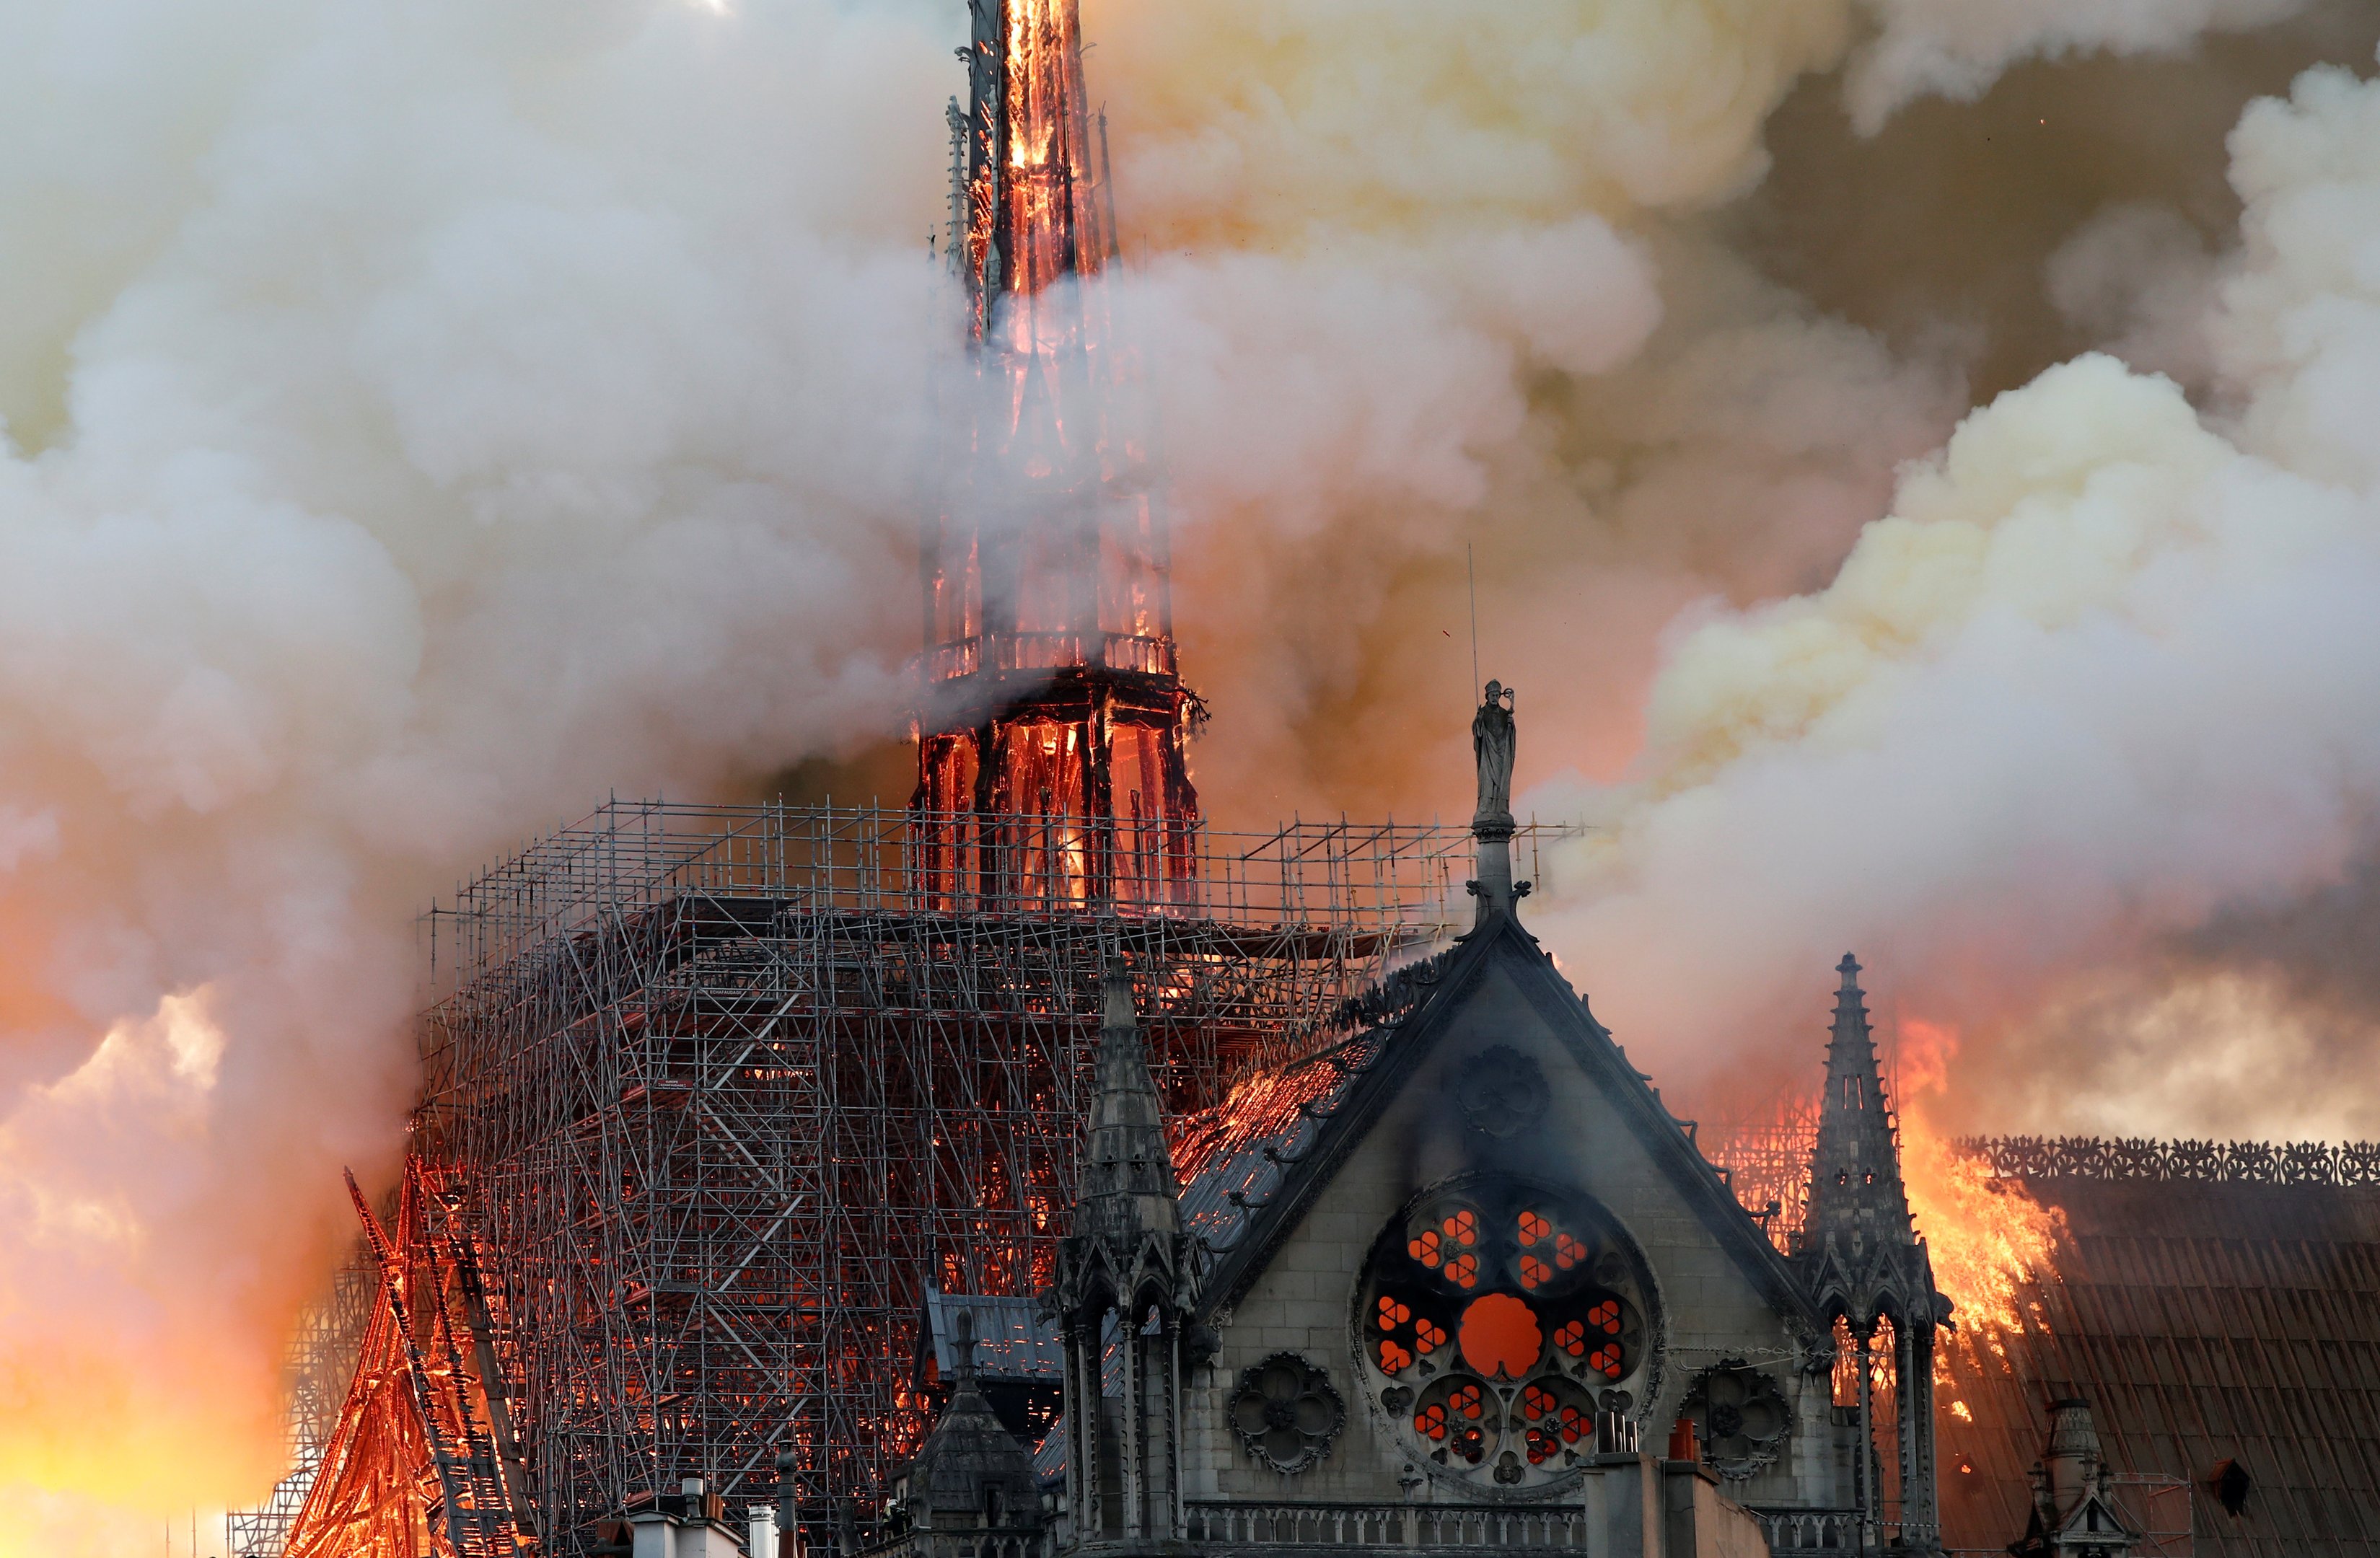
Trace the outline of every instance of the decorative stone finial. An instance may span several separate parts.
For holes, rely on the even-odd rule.
[[[1111,957],[1107,961],[1103,982],[1102,1033],[1109,1033],[1137,1028],[1133,986],[1127,964],[1121,957]]]
[[[1078,1188],[1075,1232],[1105,1236],[1120,1250],[1133,1248],[1150,1232],[1169,1236],[1179,1232],[1178,1189],[1163,1129],[1160,1097],[1153,1079],[1135,1006],[1130,970],[1121,958],[1110,960],[1104,981],[1104,1005],[1082,1176]]]
[[[977,1338],[972,1310],[960,1308],[953,1319],[953,1343],[956,1354],[953,1369],[954,1380],[963,1383],[970,1383],[975,1379]]]

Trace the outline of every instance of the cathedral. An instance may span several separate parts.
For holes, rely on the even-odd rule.
[[[1934,1332],[1951,1318],[1911,1217],[1855,960],[1841,960],[1807,1226],[1792,1254],[1781,1253],[1523,924],[1510,856],[1511,714],[1492,688],[1475,730],[1481,758],[1475,926],[1450,951],[1404,972],[1371,1003],[1380,1020],[1305,1062],[1290,1099],[1181,1166],[1150,1072],[1129,968],[1111,965],[1078,1193],[1051,1286],[1035,1301],[931,1294],[920,1347],[948,1399],[893,1499],[891,1552],[937,1555],[1467,1547],[1642,1554],[1937,1552]]]

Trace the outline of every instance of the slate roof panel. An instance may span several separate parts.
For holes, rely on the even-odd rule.
[[[2023,1529],[2026,1469],[2040,1451],[2046,1398],[2069,1393],[2089,1398],[2111,1468],[2122,1476],[2187,1483],[2195,1558],[2380,1558],[2380,1408],[2371,1382],[2380,1374],[2380,1293],[2369,1278],[2380,1258],[2380,1187],[2315,1183],[2099,1179],[2062,1176],[2028,1181],[2038,1200],[2065,1213],[2069,1232],[2057,1248],[2057,1274],[2025,1285],[2019,1298],[2039,1314],[2022,1334],[1999,1335],[2004,1361],[1964,1333],[1945,1348],[1949,1370],[1939,1426],[1946,1544],[1954,1549],[1996,1549]],[[2254,1479],[2247,1507],[2237,1519],[2224,1512],[2206,1484],[2215,1465],[2235,1458]],[[1947,1407],[1953,1399],[1967,1402],[1974,1421],[1963,1423]]]
[[[1386,1050],[1390,1029],[1372,1030],[1280,1071],[1258,1074],[1242,1082],[1220,1105],[1179,1120],[1172,1134],[1185,1228],[1219,1254],[1234,1247],[1247,1224],[1250,1209],[1263,1205],[1285,1182],[1288,1168],[1312,1148],[1326,1120],[1342,1105],[1353,1087]]]
[[[1038,1300],[1033,1297],[948,1294],[928,1288],[921,1322],[921,1353],[929,1349],[937,1378],[949,1380],[956,1368],[955,1318],[960,1310],[970,1311],[978,1342],[976,1360],[978,1376],[990,1380],[1062,1378],[1062,1350],[1054,1324],[1038,1318]]]

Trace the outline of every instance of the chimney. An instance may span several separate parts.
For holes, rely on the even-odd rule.
[[[774,1509],[776,1546],[774,1554],[754,1554],[752,1558],[802,1558],[798,1529],[795,1474],[796,1458],[791,1449],[780,1449],[774,1459],[777,1479],[777,1496]]]

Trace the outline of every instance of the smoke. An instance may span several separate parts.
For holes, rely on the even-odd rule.
[[[1861,132],[1875,134],[1892,114],[1921,95],[1935,94],[1968,103],[1981,96],[2015,63],[2033,58],[2060,59],[2098,53],[2126,55],[2182,54],[2209,33],[2256,29],[2289,18],[2302,9],[2306,0],[2107,0],[2079,5],[2052,0],[2019,0],[1989,6],[1962,5],[1957,0],[1869,0],[1878,32],[1856,51],[1846,81],[1844,98]]]
[[[1131,271],[1114,298],[1151,368],[1174,490],[1184,658],[1219,711],[1197,775],[1220,817],[1466,807],[1472,560],[1484,667],[1523,685],[1524,774],[1541,808],[1606,826],[1552,874],[1540,927],[1630,1042],[1683,1081],[1814,1032],[1833,957],[1855,944],[1911,1009],[1966,1035],[1949,1085],[2020,1120],[2211,1120],[2210,1096],[2249,1097],[2239,1024],[2261,1012],[2308,1056],[2369,1041],[2343,940],[2369,908],[2368,422],[2368,90],[2323,75],[2240,123],[2228,194],[2220,127],[2313,58],[2363,58],[2368,18],[2275,5],[1956,8],[1912,4],[1390,6],[1222,0],[1087,8]],[[273,1379],[283,1327],[344,1226],[336,1168],[387,1169],[412,1092],[413,913],[487,854],[612,792],[724,793],[893,732],[914,622],[908,537],[937,486],[936,386],[954,332],[922,248],[939,218],[954,5],[580,2],[0,0],[0,1487],[38,1516],[0,1551],[148,1552],[159,1514],[256,1493],[277,1469]]]
[[[1797,982],[1812,990],[1835,943],[1858,946],[1906,1008],[1967,1031],[1945,1107],[2000,1126],[2370,1132],[2370,1093],[2307,1086],[2371,1047],[2368,1013],[2351,1047],[2311,1011],[2290,1011],[2276,971],[2255,966],[2256,922],[2323,917],[2308,901],[2354,893],[2380,783],[2380,645],[2371,607],[2380,578],[2373,456],[2355,430],[2374,407],[2373,293],[2355,259],[2379,242],[2380,88],[2325,68],[2248,111],[2231,139],[2232,176],[2244,207],[2240,251],[2200,326],[2212,347],[2209,410],[2195,409],[2176,383],[2095,353],[2057,368],[1969,416],[1939,455],[1904,472],[1889,515],[1869,525],[1825,589],[1742,610],[1717,610],[1672,643],[1651,696],[1650,736],[1636,790],[1604,793],[1613,826],[1580,863],[1609,888],[1560,924],[1621,1005],[1666,1015],[1685,1068],[1791,1032],[1779,997]],[[2139,241],[2144,224],[2122,216],[2062,253],[2052,285],[2089,272],[2072,255]],[[2140,271],[2144,308],[2171,307],[2166,276],[2199,268],[2178,242],[2173,265]]]
[[[418,984],[412,915],[480,858],[606,794],[710,790],[894,721],[912,605],[905,560],[929,443],[929,370],[944,344],[922,240],[936,209],[946,18],[922,8],[783,6],[744,18],[635,5],[190,6],[81,0],[0,10],[0,1486],[67,1516],[0,1538],[6,1551],[154,1551],[157,1513],[255,1496],[280,1471],[275,1374],[286,1322],[341,1234],[339,1165],[386,1173],[416,1082],[407,1018]]]
[[[1299,6],[1184,17],[1133,11],[1093,25],[1116,95],[1127,234],[1141,236],[1182,511],[1184,661],[1208,679],[1219,717],[1198,772],[1220,811],[1461,809],[1471,630],[1465,561],[1476,567],[1485,670],[1523,682],[1532,802],[1602,829],[1549,864],[1555,900],[1534,917],[1605,1013],[1693,1097],[1800,1076],[1812,1062],[1834,958],[1858,946],[1890,1012],[1953,1034],[1938,1120],[1990,1128],[2333,1133],[2373,1116],[2363,1093],[2239,1084],[2241,1023],[2346,1075],[2371,1021],[2309,1002],[2295,949],[2220,950],[2215,928],[2296,913],[2365,850],[2361,501],[2325,462],[2358,450],[2348,329],[2299,323],[2352,250],[2277,244],[2270,224],[2322,155],[2364,166],[2336,112],[2244,107],[2319,58],[2369,58],[2370,19],[2330,6],[1794,9],[1720,18],[1691,6],[1516,15],[1541,46],[1524,59],[1463,16],[1373,18]],[[1621,239],[1573,262],[1569,291],[1495,312],[1476,301],[1501,258],[1598,220]],[[1536,335],[1586,315],[1625,353],[1563,362]],[[2338,334],[2342,362],[2259,362],[2296,337]],[[2287,406],[2340,423],[2326,441],[2277,430]]]

